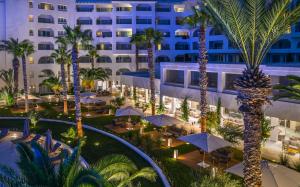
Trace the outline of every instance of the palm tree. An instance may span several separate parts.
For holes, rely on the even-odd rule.
[[[116,110],[123,106],[125,103],[125,98],[123,97],[117,97],[113,99],[110,101],[110,105],[113,115],[116,111]]]
[[[80,82],[79,73],[78,52],[78,46],[79,44],[86,45],[91,39],[90,34],[88,30],[84,31],[81,30],[81,26],[80,25],[73,28],[72,28],[68,26],[64,26],[64,29],[66,33],[65,38],[66,42],[70,45],[72,46],[72,57],[73,77],[74,90],[75,102],[75,113],[77,128],[79,138],[83,138],[82,119],[81,109],[80,98]]]
[[[119,187],[136,186],[136,184],[134,184],[134,180],[138,179],[139,178],[145,179],[153,182],[156,181],[157,174],[155,172],[152,168],[147,167],[139,170],[135,164],[127,157],[123,155],[108,155],[100,160],[93,168],[95,170],[107,181],[113,186]]]
[[[70,53],[68,49],[68,52],[66,54],[65,59],[65,63],[67,66],[67,84],[68,92],[72,91],[71,90],[71,70],[72,60],[71,51]],[[63,48],[67,50],[68,48],[68,44],[66,38],[64,37],[58,37],[56,41],[56,42],[59,46],[59,48]]]
[[[133,34],[131,38],[130,43],[135,45],[135,57],[136,67],[136,71],[139,71],[139,61],[138,63],[139,55],[139,49],[143,43],[143,36],[139,34]]]
[[[1,42],[0,47],[0,49],[5,49],[3,50],[9,51],[7,52],[13,55],[13,57],[12,64],[14,76],[14,93],[15,99],[16,101],[17,94],[19,90],[19,69],[20,65],[18,57],[18,53],[21,51],[19,50],[20,44],[18,39],[10,38],[9,40],[5,41],[5,40]]]
[[[23,78],[24,89],[25,101],[25,111],[26,113],[29,112],[28,95],[28,87],[27,70],[27,65],[26,58],[30,55],[34,53],[34,46],[32,42],[28,40],[24,40],[20,42],[19,51],[17,55],[22,59]]]
[[[91,68],[94,69],[95,65],[95,63],[98,57],[100,57],[100,56],[97,52],[96,46],[95,48],[93,45],[89,45],[88,48],[88,54],[87,56],[91,58]]]
[[[60,64],[61,77],[61,81],[63,88],[63,96],[64,114],[68,114],[67,96],[68,89],[67,87],[66,80],[66,76],[65,65],[68,61],[68,57],[70,53],[70,50],[68,50],[64,47],[61,47],[57,49],[51,54],[51,57],[55,59],[56,63]]]
[[[221,1],[217,0],[203,0],[208,11],[227,35],[238,47],[246,64],[246,68],[243,72],[241,77],[236,80],[235,85],[238,91],[237,99],[241,105],[239,109],[244,115],[244,182],[246,187],[253,186],[257,187],[262,185],[261,174],[261,121],[263,114],[262,106],[270,102],[268,96],[271,92],[271,82],[270,77],[263,73],[259,67],[271,47],[280,37],[290,31],[290,26],[296,23],[300,17],[300,7],[299,5],[294,8],[290,8],[291,0],[277,0],[273,1],[257,0],[225,0]]]
[[[192,7],[193,13],[192,15],[187,17],[183,20],[183,24],[187,24],[190,27],[194,29],[199,29],[199,34],[198,38],[199,42],[198,60],[199,68],[199,74],[200,96],[200,118],[201,130],[202,132],[206,132],[207,126],[206,122],[207,120],[208,104],[207,106],[207,86],[208,82],[207,71],[207,63],[208,61],[207,56],[206,39],[206,35],[207,27],[209,19],[209,15],[202,9],[201,9],[197,7]]]
[[[276,94],[273,97],[274,100],[276,100],[284,98],[292,99],[296,100],[300,100],[300,77],[292,75],[288,75],[287,78],[289,80],[289,84],[287,85],[277,85],[273,86],[273,90],[274,89],[280,92]]]
[[[141,37],[143,38],[144,42],[147,46],[148,56],[148,66],[150,77],[149,75],[150,87],[150,97],[151,109],[152,115],[155,115],[155,105],[156,101],[155,94],[155,66],[153,56],[154,56],[153,51],[154,46],[156,45],[160,45],[163,39],[163,36],[161,32],[157,31],[152,28],[147,28],[144,33]]]
[[[90,90],[94,90],[95,86],[95,80],[99,80],[104,81],[108,79],[109,77],[109,76],[105,70],[101,68],[89,69],[82,68],[81,70],[80,68],[80,76],[82,81],[82,85],[85,89]]]
[[[85,185],[99,187],[103,187],[105,182],[101,176],[94,170],[89,168],[84,168],[80,163],[79,156],[80,158],[80,148],[75,148],[73,153],[65,158],[60,164],[57,171],[48,154],[42,147],[35,143],[34,142],[30,148],[26,143],[22,143],[17,145],[17,150],[20,156],[20,159],[17,164],[21,174],[11,168],[4,166],[0,166],[0,182],[6,186],[22,186],[31,187],[35,186],[56,187],[64,187],[83,186]]]
[[[0,81],[1,79],[4,84],[4,86],[0,91],[0,99],[4,99],[7,106],[12,106],[15,102],[16,100],[14,98],[14,74],[12,69],[8,69],[10,70],[0,70]]]
[[[63,89],[62,80],[57,76],[51,76],[49,77],[44,80],[43,80],[41,84],[46,86],[47,87],[51,90],[52,90],[54,94],[58,99],[61,92],[62,92],[64,88]]]

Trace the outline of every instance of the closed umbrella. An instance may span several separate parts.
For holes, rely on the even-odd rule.
[[[209,165],[204,162],[205,158],[205,153],[209,153],[218,149],[231,146],[231,143],[219,137],[212,135],[208,133],[197,133],[199,134],[195,134],[184,136],[179,138],[179,140],[190,143],[204,151],[203,161],[202,162],[197,165],[199,165],[203,167],[208,167]]]
[[[53,145],[52,138],[52,134],[50,130],[48,129],[46,133],[45,144],[45,149],[48,153],[49,152],[52,150]]]
[[[160,115],[148,116],[143,119],[158,127],[161,127],[170,126],[182,124],[182,121],[179,120],[173,117],[167,115],[161,114],[163,115]]]
[[[80,96],[81,98],[86,97],[95,97],[96,95],[96,93],[90,92],[83,92],[85,93],[81,93]]]
[[[24,121],[23,130],[23,138],[25,138],[29,137],[30,133],[29,119],[25,119]]]
[[[262,172],[262,186],[265,187],[299,187],[300,185],[300,173],[296,172],[296,171],[281,165],[276,164],[267,162],[268,161],[263,161],[261,162]],[[240,163],[228,169],[225,171],[236,175],[237,175],[241,177],[244,177],[243,173],[243,169],[244,167],[243,163]]]

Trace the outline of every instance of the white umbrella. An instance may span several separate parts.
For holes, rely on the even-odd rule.
[[[262,186],[265,187],[299,187],[300,185],[300,173],[281,165],[270,163],[266,161],[262,161]],[[243,173],[243,169],[244,167],[242,163],[240,163],[228,169],[225,171],[239,176],[244,177]]]
[[[143,112],[141,110],[134,108],[130,106],[127,107],[119,109],[117,109],[115,116],[119,117],[126,116],[144,116]]]
[[[194,134],[185,136],[178,138],[179,140],[190,143],[204,151],[203,162],[198,164],[203,167],[208,167],[209,165],[204,162],[205,156],[205,152],[208,153],[209,153],[218,149],[231,146],[231,143],[219,137],[212,135],[208,133],[197,133],[199,134]]]
[[[103,102],[102,100],[94,98],[86,97],[82,98],[80,100],[81,103],[86,104],[94,104],[98,103]]]
[[[31,100],[40,100],[42,99],[33,95],[28,95],[28,99]],[[22,95],[20,98],[20,99],[25,100],[25,95]]]
[[[80,96],[81,98],[86,97],[92,97],[96,96],[96,93],[90,92],[83,92],[85,93],[80,93]]]
[[[157,115],[145,117],[144,119],[154,125],[158,127],[171,126],[175,125],[182,124],[182,121],[179,120],[173,117],[167,115],[161,114],[163,115]]]

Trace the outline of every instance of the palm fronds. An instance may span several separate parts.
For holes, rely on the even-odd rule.
[[[286,77],[288,79],[290,83],[287,85],[277,85],[273,86],[273,90],[274,89],[280,92],[276,94],[273,97],[274,100],[277,100],[285,98],[289,99],[300,100],[300,77],[292,75],[290,75]]]

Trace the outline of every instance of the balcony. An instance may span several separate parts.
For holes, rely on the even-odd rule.
[[[171,12],[171,8],[169,7],[162,7],[158,6],[157,8],[156,6],[156,12]]]
[[[97,50],[112,50],[112,44],[108,43],[100,43],[96,45]]]
[[[38,50],[54,50],[54,45],[51,43],[42,43],[38,44]]]
[[[132,61],[131,62],[131,57],[129,56],[120,56],[116,57],[116,63],[131,63]]]
[[[92,19],[88,18],[87,19],[83,19],[79,18],[78,20],[77,18],[77,25],[92,25],[93,23]]]
[[[157,25],[170,25],[171,23],[171,21],[167,19],[157,19],[156,22]]]
[[[49,10],[54,10],[54,6],[51,4],[45,3],[42,3],[38,4],[38,9]]]
[[[132,24],[132,19],[117,19],[116,22],[118,24]]]
[[[41,37],[54,37],[54,31],[51,29],[41,29],[39,30],[38,31],[38,36]]]
[[[54,24],[54,20],[53,16],[49,15],[39,15],[38,18],[38,23],[41,23]]]
[[[94,8],[94,6],[92,5],[77,5],[76,8],[77,12],[93,12]]]
[[[112,12],[113,8],[109,7],[96,7],[96,11],[99,12]]]
[[[116,45],[116,49],[119,50],[131,50],[132,48],[131,44],[125,43],[117,43]]]
[[[96,24],[99,25],[112,25],[112,20],[110,19],[99,19],[99,17],[96,21]]]
[[[143,19],[140,18],[136,19],[136,24],[152,24],[152,19]]]

